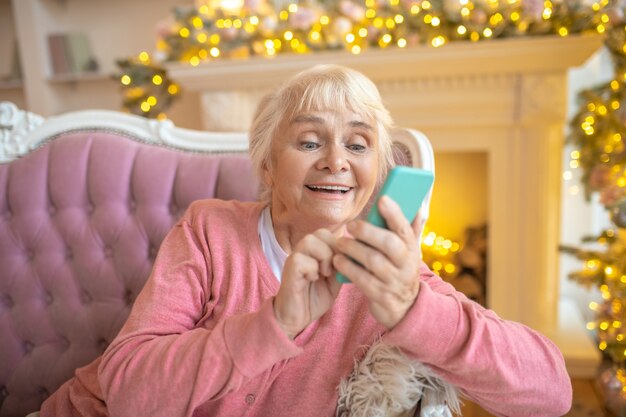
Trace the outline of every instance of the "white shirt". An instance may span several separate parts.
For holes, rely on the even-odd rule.
[[[264,254],[274,274],[280,283],[282,274],[282,270],[286,259],[288,255],[279,244],[276,238],[273,227],[269,205],[263,209],[263,210],[259,219],[258,226],[258,232]]]

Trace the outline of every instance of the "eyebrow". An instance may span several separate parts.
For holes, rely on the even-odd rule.
[[[367,130],[374,131],[374,128],[369,124],[365,122],[361,121],[352,121],[349,123],[351,127],[363,128]]]
[[[324,119],[318,116],[307,114],[302,114],[297,116],[293,119],[292,123],[307,123],[324,124]],[[349,124],[352,127],[359,128],[363,128],[367,130],[374,131],[374,128],[369,124],[363,121],[359,121],[355,120],[356,121],[350,121]]]
[[[322,124],[324,122],[322,118],[317,116],[306,114],[300,114],[293,119],[292,123],[305,123],[309,122],[318,124]]]

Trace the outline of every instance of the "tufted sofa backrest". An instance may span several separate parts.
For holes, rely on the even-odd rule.
[[[192,201],[211,197],[244,200],[256,200],[258,186],[246,154],[216,154],[188,152],[150,145],[118,133],[82,130],[63,134],[22,158],[0,165],[0,416],[23,416],[38,409],[42,401],[72,375],[75,369],[88,363],[104,351],[126,320],[133,302],[150,273],[155,255],[165,235]]]

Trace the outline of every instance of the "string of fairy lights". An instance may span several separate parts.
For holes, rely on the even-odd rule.
[[[433,231],[425,229],[422,240],[422,249],[424,261],[430,266],[432,270],[444,279],[451,279],[457,271],[457,266],[455,263],[455,255],[460,251],[461,246],[458,242],[448,239],[443,236],[439,235]]]
[[[347,0],[304,1],[276,4],[263,0],[197,0],[195,7],[175,8],[172,21],[160,27],[155,51],[151,57],[144,51],[138,56],[117,61],[122,72],[117,76],[124,88],[124,108],[130,112],[152,118],[165,118],[167,109],[180,93],[180,89],[167,75],[162,64],[166,62],[184,62],[194,66],[220,59],[243,59],[253,56],[270,58],[283,54],[303,54],[331,50],[343,50],[357,55],[371,48],[408,48],[418,45],[441,47],[450,42],[462,41],[475,42],[497,38],[542,35],[567,36],[571,34],[588,32],[603,33],[623,17],[623,11],[609,0],[586,1],[538,0]]]

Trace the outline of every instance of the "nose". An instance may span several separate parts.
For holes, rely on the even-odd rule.
[[[333,174],[349,170],[349,166],[346,151],[342,144],[332,143],[326,147],[317,165],[318,169],[322,170],[327,169]]]

